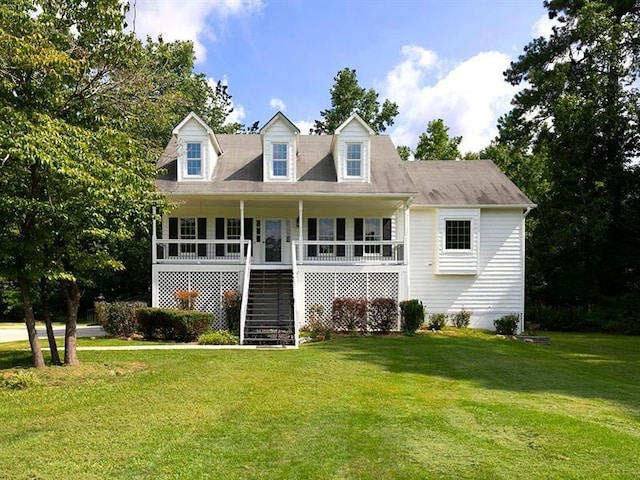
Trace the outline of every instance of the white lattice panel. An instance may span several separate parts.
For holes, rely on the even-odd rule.
[[[336,273],[324,272],[320,273],[312,272],[306,272],[304,276],[305,302],[305,323],[309,316],[311,305],[321,305],[324,310],[324,323],[329,326],[334,298],[339,297],[365,298],[369,300],[377,298],[392,298],[399,302],[399,285],[400,277],[398,273],[388,272],[359,273],[351,272],[342,272]]]
[[[176,308],[177,304],[173,294],[178,290],[197,290],[199,294],[195,303],[195,309],[215,314],[215,328],[221,329],[226,328],[226,319],[224,309],[222,305],[222,296],[225,291],[239,289],[239,274],[235,272],[158,272],[158,295],[160,308]]]

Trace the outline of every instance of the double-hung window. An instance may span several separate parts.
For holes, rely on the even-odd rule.
[[[362,144],[358,143],[347,143],[346,174],[347,177],[362,177]]]
[[[382,242],[382,220],[379,218],[368,218],[364,220],[364,238],[365,242]],[[374,245],[365,245],[365,254],[380,254],[381,249],[379,248],[382,246],[378,243]]]
[[[196,240],[196,219],[192,217],[186,218],[180,218],[180,240]],[[196,246],[195,243],[190,243],[186,244],[182,243],[180,245],[180,252],[184,254],[194,254],[196,250]]]
[[[239,241],[241,233],[240,220],[239,218],[226,218],[226,240],[235,240]],[[227,252],[229,255],[240,254],[240,246],[239,242],[237,243],[227,243]]]
[[[274,143],[272,146],[272,175],[275,177],[288,177],[288,170],[287,166],[288,162],[287,152],[288,146],[286,143]]]
[[[325,242],[333,242],[335,239],[335,224],[333,218],[319,218],[318,221],[318,240]],[[334,244],[321,244],[319,248],[320,254],[330,255],[334,254]]]
[[[445,250],[471,250],[471,220],[446,220],[445,229]]]
[[[202,144],[198,142],[188,142],[186,145],[186,172],[187,176],[202,176]]]

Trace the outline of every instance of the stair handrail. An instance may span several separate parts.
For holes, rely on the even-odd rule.
[[[247,241],[247,249],[245,263],[243,282],[241,301],[240,322],[240,330],[239,334],[240,338],[240,345],[244,345],[244,334],[247,311],[251,266],[252,250],[252,242]]]
[[[299,345],[299,328],[298,321],[299,323],[298,306],[297,294],[298,284],[298,275],[297,252],[297,247],[295,243],[296,242],[292,242],[292,274],[293,300],[294,330],[294,334],[295,346],[298,347]]]

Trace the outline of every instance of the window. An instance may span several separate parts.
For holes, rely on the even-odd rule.
[[[241,231],[240,222],[240,218],[226,218],[226,240],[240,240]],[[240,250],[240,243],[227,243],[227,254],[239,254]]]
[[[335,240],[335,236],[334,219],[330,218],[319,218],[318,221],[318,241],[327,241],[332,242]],[[331,255],[334,253],[334,245],[320,245],[320,254],[324,254]]]
[[[347,176],[360,177],[362,176],[362,151],[360,143],[347,143],[347,151],[346,174]]]
[[[445,235],[445,250],[471,250],[471,220],[446,220]]]
[[[382,222],[380,218],[368,218],[364,220],[364,238],[365,242],[381,242],[382,238]],[[380,254],[380,244],[375,245],[365,245],[365,253],[370,254]]]
[[[201,143],[187,143],[187,176],[202,176],[202,147]]]
[[[192,217],[188,218],[180,218],[180,240],[196,240],[196,219]],[[195,243],[191,243],[189,244],[180,244],[180,249],[181,253],[195,253],[196,249]]]
[[[273,173],[272,171],[273,176],[284,177],[288,176],[287,169],[287,143],[275,143],[272,145],[273,149],[273,158],[272,165]]]

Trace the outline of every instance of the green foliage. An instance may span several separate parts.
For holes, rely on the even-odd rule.
[[[461,158],[461,154],[458,147],[462,140],[462,136],[453,137],[449,137],[449,129],[444,123],[443,119],[436,119],[428,122],[426,133],[421,133],[415,153],[416,160],[453,160]]]
[[[96,302],[96,305],[100,303],[104,305],[106,313],[104,321],[99,323],[109,335],[117,337],[130,338],[138,329],[136,310],[146,308],[147,304],[143,302],[114,302],[110,303],[104,302]],[[99,320],[98,310],[96,310],[96,319]]]
[[[495,329],[498,334],[507,335],[514,335],[519,323],[519,316],[516,314],[509,314],[493,321]]]
[[[145,338],[150,339],[158,339],[173,340],[181,342],[188,342],[195,341],[198,337],[212,328],[214,321],[214,316],[212,314],[190,310],[186,310],[151,308],[143,308],[136,311],[138,324],[141,331]]]
[[[321,111],[322,120],[315,120],[311,133],[320,134],[333,134],[338,127],[355,112],[377,133],[381,133],[394,123],[394,119],[398,113],[398,105],[386,99],[381,106],[378,100],[379,95],[372,87],[368,90],[359,86],[355,69],[344,68],[338,72],[334,79],[334,84],[330,90],[331,98],[331,108]]]
[[[457,328],[465,328],[469,327],[471,319],[472,312],[462,309],[462,310],[450,316],[451,320],[453,326]]]
[[[352,332],[359,331],[364,334],[367,330],[367,300],[362,298],[338,297],[333,299],[332,310],[332,322],[336,329],[346,328],[347,330]]]
[[[412,153],[411,148],[405,145],[401,145],[396,147],[396,149],[399,155],[403,161],[408,161]]]
[[[214,330],[201,334],[198,339],[198,344],[203,345],[237,345],[239,341],[238,337],[229,331],[225,330]]]
[[[423,324],[425,319],[425,309],[421,301],[416,299],[412,299],[400,302],[401,318],[401,326],[404,333],[411,335],[415,333]]]
[[[383,333],[388,333],[397,328],[398,312],[398,305],[395,299],[391,298],[377,298],[369,301],[368,319],[369,329]]]
[[[432,330],[440,331],[447,325],[448,321],[448,314],[444,313],[434,313],[429,316],[428,328]]]
[[[0,377],[0,387],[13,390],[20,390],[25,389],[39,385],[40,381],[36,374],[31,370],[19,370],[5,377]]]
[[[240,327],[240,322],[242,299],[241,294],[236,290],[230,290],[223,293],[223,306],[225,310],[227,325],[228,330],[232,332],[236,335],[239,335]]]

